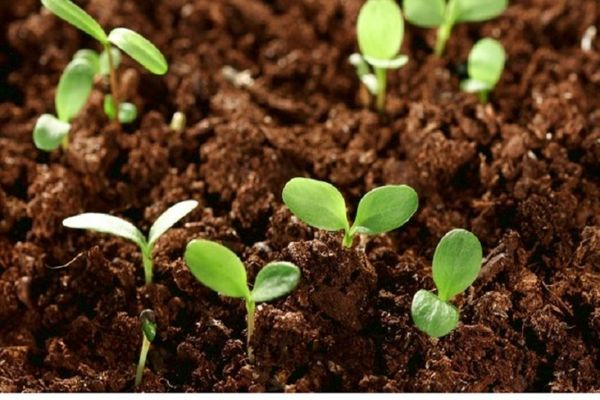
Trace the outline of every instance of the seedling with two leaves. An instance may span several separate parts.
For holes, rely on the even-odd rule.
[[[482,103],[487,103],[489,94],[495,87],[499,81],[503,72],[506,61],[506,53],[501,43],[494,39],[490,38],[484,38],[476,43],[470,53],[468,61],[468,70],[469,78],[461,82],[461,89],[466,92],[478,94],[479,98]]]
[[[64,219],[62,225],[68,228],[90,230],[109,234],[127,239],[137,244],[141,251],[145,276],[145,283],[148,284],[152,282],[153,276],[153,250],[157,240],[169,229],[176,223],[197,207],[198,202],[194,200],[189,200],[175,204],[164,212],[153,224],[147,237],[136,227],[128,221],[107,214],[97,213],[86,213]]]
[[[328,231],[344,231],[343,246],[352,247],[354,237],[358,234],[364,234],[371,235],[384,233],[399,228],[409,220],[418,208],[418,195],[412,188],[406,185],[388,185],[371,190],[360,200],[353,226],[348,222],[345,200],[337,188],[326,182],[305,178],[294,178],[287,183],[283,190],[282,196],[284,202],[294,215],[307,224],[316,228]]]
[[[482,247],[477,237],[469,231],[459,229],[455,229],[446,234],[439,243],[434,254],[432,268],[433,279],[437,289],[437,295],[427,290],[420,290],[414,295],[411,308],[412,319],[418,328],[432,337],[437,338],[447,335],[457,327],[460,316],[459,310],[450,302],[453,297],[465,291],[475,280],[479,274],[482,262]]]
[[[438,33],[437,42],[434,50],[436,55],[441,56],[443,53],[453,28],[456,23],[467,22],[479,22],[488,20],[500,15],[506,9],[508,4],[508,0],[404,0],[403,5],[406,18],[415,25],[426,28],[438,28]]]
[[[404,34],[404,22],[401,10],[394,0],[367,0],[360,11],[357,23],[357,36],[361,54],[353,54],[350,58],[350,63],[354,65],[360,80],[368,89],[371,94],[377,98],[376,107],[379,112],[384,112],[385,104],[387,85],[387,69],[399,69],[408,62],[408,56],[399,54]]]
[[[247,311],[247,337],[248,355],[252,359],[252,352],[250,346],[250,341],[254,331],[255,309],[257,303],[267,302],[286,295],[295,289],[300,279],[300,269],[290,262],[272,262],[267,264],[258,272],[252,289],[248,288],[246,270],[242,262],[237,255],[226,247],[218,243],[206,240],[193,240],[187,246],[184,257],[186,264],[198,281],[218,293],[225,296],[244,299]]]
[[[63,74],[57,93],[56,103],[58,119],[48,114],[44,115],[38,120],[34,133],[34,142],[40,150],[51,151],[62,145],[67,147],[71,119],[81,110],[88,98],[96,75],[109,76],[111,94],[106,96],[104,102],[104,109],[109,118],[124,123],[132,122],[138,115],[134,104],[120,101],[118,75],[116,70],[120,62],[121,56],[119,49],[126,53],[152,73],[163,76],[169,69],[165,57],[152,43],[139,34],[126,28],[115,28],[108,35],[93,18],[70,0],[41,0],[43,5],[54,14],[91,36],[99,42],[104,49],[101,55],[92,50],[84,49],[78,52]]]
[[[151,344],[154,340],[156,336],[157,326],[154,311],[147,309],[141,312],[140,317],[142,336],[142,346],[140,351],[140,355],[136,371],[135,382],[136,388],[141,383],[148,353]]]

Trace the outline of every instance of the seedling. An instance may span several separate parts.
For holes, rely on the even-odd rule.
[[[100,55],[91,50],[83,50],[78,53],[78,58],[86,59],[95,67],[94,71],[102,75],[108,75],[110,79],[110,89],[112,98],[105,100],[105,110],[110,119],[125,123],[131,122],[138,113],[131,110],[136,106],[130,103],[121,103],[118,78],[116,70],[120,61],[120,53],[117,48],[121,49],[153,74],[164,75],[169,69],[165,58],[159,50],[148,40],[134,31],[124,28],[115,28],[108,35],[101,27],[89,14],[69,0],[41,0],[44,6],[56,15],[94,38],[101,44],[104,50]]]
[[[377,96],[376,105],[378,111],[383,112],[385,108],[385,103],[387,84],[387,69],[399,69],[408,62],[408,57],[399,53],[404,34],[404,22],[401,10],[394,0],[367,0],[360,10],[357,23],[357,32],[359,48],[362,54],[353,55],[349,61],[357,68],[357,74],[372,94]],[[370,74],[369,65],[373,68],[374,74]]]
[[[461,83],[461,89],[466,92],[473,93],[478,93],[481,103],[487,103],[489,94],[500,80],[506,61],[506,53],[501,43],[488,37],[477,42],[470,53],[468,61],[468,67],[469,79],[465,80]]]
[[[371,235],[384,233],[399,228],[409,220],[418,208],[418,195],[412,188],[406,185],[390,185],[377,188],[370,191],[360,200],[354,223],[351,227],[347,217],[345,200],[340,192],[332,185],[326,182],[305,178],[294,178],[287,183],[283,190],[283,201],[292,212],[301,220],[310,226],[328,231],[344,231],[343,246],[352,247],[354,237],[358,234],[364,234]]]
[[[189,200],[175,204],[158,217],[150,229],[148,237],[145,237],[139,229],[129,222],[117,217],[106,214],[98,213],[86,213],[64,219],[62,225],[69,228],[90,230],[114,235],[127,239],[137,244],[141,251],[145,276],[145,283],[148,284],[152,282],[153,274],[153,266],[152,255],[154,246],[156,242],[167,230],[197,207],[198,202],[194,200]]]
[[[418,26],[426,28],[438,28],[437,42],[434,50],[436,55],[441,56],[444,51],[452,30],[456,23],[467,22],[479,22],[491,19],[501,14],[508,7],[508,0],[404,0],[403,4],[406,17],[410,22]]]
[[[477,237],[469,231],[459,229],[455,229],[446,234],[439,243],[434,254],[432,267],[433,279],[437,289],[437,295],[427,290],[420,290],[414,295],[411,308],[411,312],[414,323],[418,328],[432,337],[438,338],[447,335],[457,326],[460,314],[458,309],[450,302],[454,296],[463,292],[474,282],[480,271],[482,260],[482,247]]]
[[[142,346],[140,351],[140,355],[136,371],[135,382],[136,388],[141,383],[148,353],[151,343],[155,340],[157,328],[154,311],[147,309],[141,312],[140,316],[142,336]]]
[[[299,281],[301,270],[290,262],[271,262],[264,266],[257,274],[253,289],[248,288],[246,271],[242,262],[235,253],[219,243],[205,240],[192,240],[187,246],[184,257],[186,263],[196,279],[206,286],[222,295],[235,298],[241,298],[245,300],[247,312],[247,342],[249,358],[252,357],[250,341],[254,331],[255,308],[257,303],[267,302],[286,295],[295,289]]]

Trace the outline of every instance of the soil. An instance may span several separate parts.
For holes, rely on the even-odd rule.
[[[596,0],[514,0],[502,17],[480,24],[456,26],[443,60],[430,55],[436,32],[408,26],[403,51],[412,61],[391,75],[386,118],[364,108],[356,76],[346,57],[356,49],[354,25],[362,0],[89,0],[79,2],[106,27],[127,26],[150,38],[171,60],[167,77],[152,77],[127,59],[120,71],[126,99],[139,105],[140,121],[122,129],[109,123],[102,113],[103,82],[99,82],[87,106],[74,123],[69,150],[44,153],[35,150],[30,135],[38,115],[53,111],[53,98],[60,73],[78,48],[95,46],[93,41],[42,9],[38,0],[0,1],[0,391],[131,391],[141,339],[138,316],[145,307],[155,310],[159,332],[150,352],[141,391],[575,391],[600,391],[600,38],[593,39],[591,50],[580,45],[588,27],[600,25],[600,3]],[[343,191],[353,211],[361,194],[381,184],[406,183],[419,192],[420,210],[404,228],[384,236],[362,238],[351,251],[340,248],[341,236],[318,232],[297,221],[280,202],[282,185],[296,175],[331,181]],[[302,270],[301,286],[287,298],[259,306],[253,344],[256,360],[250,363],[245,350],[245,310],[241,301],[219,297],[194,280],[181,258],[187,241],[203,237],[226,244],[245,260],[251,282],[259,268],[269,260],[294,261]],[[434,341],[416,329],[410,318],[410,302],[417,289],[433,289],[430,262],[437,241],[454,226],[470,229],[480,237],[486,254],[480,279],[456,301],[461,310],[461,325],[448,336]],[[161,239],[155,251],[155,283],[144,287],[140,253],[134,245],[117,238],[63,229],[61,219],[85,211],[108,212],[128,219],[144,229],[171,204],[196,198],[202,205]],[[488,105],[458,90],[468,52],[477,39],[484,36],[500,38],[510,58],[505,72]],[[177,109],[187,115],[189,127],[179,134],[167,128],[171,116]],[[253,77],[243,83],[221,73],[226,64]],[[48,269],[72,261],[65,269]]]

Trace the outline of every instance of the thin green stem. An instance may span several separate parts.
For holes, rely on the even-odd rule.
[[[483,91],[478,92],[478,96],[481,103],[483,104],[487,104],[489,100],[489,91],[485,90],[481,90]]]
[[[114,61],[111,49],[111,46],[108,42],[105,46],[105,50],[107,53],[109,67],[110,73],[110,84],[111,94],[113,98],[113,102],[115,107],[115,116],[114,120],[120,125],[119,116],[120,105],[119,88],[119,83],[116,69],[114,65]]]
[[[445,50],[446,45],[451,33],[452,29],[452,25],[448,23],[444,22],[444,23],[438,30],[437,40],[434,51],[436,56],[441,57]]]
[[[67,151],[69,146],[69,135],[66,135],[63,139],[61,143],[61,148],[62,146],[63,151]]]
[[[350,232],[350,230],[346,230],[344,235],[343,242],[343,247],[347,248],[351,248],[353,243],[353,236]]]
[[[145,335],[141,335],[143,336],[143,340],[136,372],[135,383],[136,387],[141,383],[143,376],[146,361],[151,342],[147,339]]]
[[[145,281],[146,285],[152,283],[153,277],[153,268],[152,253],[152,249],[142,249],[142,255],[145,278]]]
[[[377,96],[376,107],[378,111],[383,114],[385,112],[385,108],[387,85],[387,69],[375,67],[374,69],[377,80],[377,89],[378,91]]]
[[[254,360],[253,353],[251,345],[251,339],[254,332],[255,320],[255,309],[256,307],[254,301],[250,299],[246,299],[247,317],[247,348],[248,358],[252,361]]]

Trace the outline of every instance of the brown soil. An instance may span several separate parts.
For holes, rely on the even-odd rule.
[[[94,46],[91,40],[40,8],[38,0],[0,1],[0,366],[0,391],[131,391],[141,338],[137,315],[146,307],[156,311],[158,328],[141,391],[600,391],[600,38],[588,53],[579,44],[587,27],[600,24],[600,3],[596,0],[514,0],[503,17],[483,24],[456,27],[443,61],[430,56],[435,32],[408,27],[403,51],[412,58],[407,67],[391,74],[387,117],[384,121],[361,105],[356,77],[346,57],[356,49],[353,25],[362,0],[89,0],[80,2],[107,27],[125,25],[151,38],[169,56],[171,71],[165,78],[150,76],[128,61],[121,71],[127,99],[139,105],[141,120],[123,131],[107,122],[101,111],[101,84],[74,125],[69,152],[39,153],[32,144],[31,130],[39,113],[53,111],[54,89],[61,71],[77,48]],[[382,184],[407,183],[418,189],[421,209],[405,228],[382,237],[363,238],[354,250],[341,250],[339,237],[317,232],[298,222],[281,204],[280,192],[285,181],[300,174],[330,181],[341,188],[352,206],[365,191]],[[248,361],[244,344],[245,310],[240,301],[219,297],[195,281],[181,259],[187,241],[203,237],[225,243],[245,259],[251,280],[264,262],[276,259],[293,261],[302,268],[302,284],[290,297],[258,307],[254,364]],[[429,262],[438,239],[454,226],[473,230],[481,239],[487,255],[480,278],[458,301],[463,316],[460,327],[450,335],[434,342],[412,326],[409,309],[415,291],[433,287]],[[127,218],[145,230],[168,205],[193,197],[202,206],[161,239],[155,252],[155,283],[144,288],[140,256],[135,246],[117,238],[62,229],[62,218],[84,211],[108,212]],[[505,74],[487,107],[457,89],[473,41],[485,35],[501,38],[510,58]],[[250,87],[236,87],[220,73],[224,64],[250,71],[256,82]],[[166,126],[175,110],[186,112],[190,127],[178,135]],[[77,257],[68,268],[53,270],[46,267],[63,264]]]

